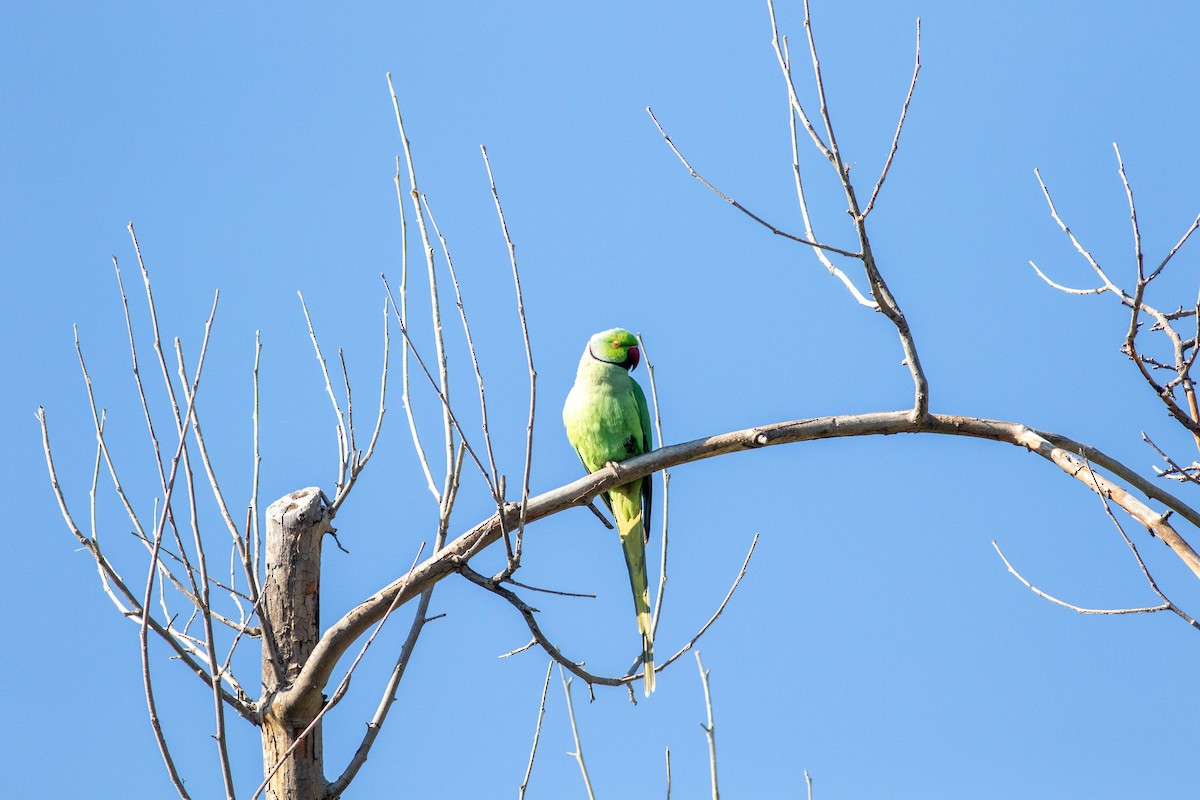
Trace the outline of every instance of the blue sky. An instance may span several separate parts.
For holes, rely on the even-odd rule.
[[[141,333],[145,314],[126,224],[133,221],[154,280],[163,330],[194,360],[215,289],[222,293],[199,406],[227,495],[243,508],[250,479],[250,378],[256,331],[262,331],[263,504],[297,487],[334,484],[335,432],[295,292],[303,291],[327,354],[344,347],[361,421],[377,390],[383,296],[378,274],[399,275],[399,225],[392,176],[400,149],[384,75],[392,71],[424,191],[449,242],[479,343],[500,466],[514,486],[523,461],[526,376],[507,262],[478,146],[486,143],[518,254],[539,381],[532,491],[545,491],[577,478],[579,467],[560,430],[559,411],[587,336],[615,324],[642,332],[655,365],[669,443],[785,419],[903,408],[912,396],[895,335],[882,318],[858,307],[805,250],[758,227],[690,179],[652,127],[647,104],[704,176],[778,226],[797,232],[785,103],[763,3],[462,4],[172,8],[42,3],[10,9],[0,39],[0,215],[9,303],[4,319],[4,480],[15,502],[0,584],[9,711],[0,746],[14,796],[168,797],[172,793],[145,718],[134,625],[118,617],[60,518],[45,473],[34,410],[45,405],[64,490],[84,521],[95,446],[71,333],[77,323],[112,445],[140,511],[152,511],[155,479],[132,381],[111,255],[121,262]],[[1200,642],[1175,616],[1081,617],[1037,598],[1009,576],[989,544],[993,538],[1034,584],[1083,606],[1141,606],[1155,601],[1095,498],[1048,463],[1013,448],[985,442],[898,437],[806,443],[702,462],[673,471],[671,577],[658,648],[668,653],[690,638],[722,599],[755,533],[762,536],[743,586],[699,647],[712,676],[722,791],[729,797],[803,797],[801,769],[813,774],[817,797],[1193,797],[1198,699],[1185,688]],[[914,19],[922,17],[923,68],[896,163],[871,220],[875,254],[918,337],[935,411],[1014,420],[1093,443],[1147,475],[1156,460],[1141,432],[1191,462],[1188,445],[1118,351],[1128,321],[1110,297],[1064,297],[1036,280],[1029,259],[1071,286],[1094,281],[1050,219],[1032,170],[1039,166],[1069,224],[1120,280],[1133,274],[1127,210],[1110,143],[1120,142],[1151,256],[1166,253],[1200,208],[1194,88],[1198,10],[1179,4],[904,1],[817,2],[814,19],[838,138],[863,195],[881,167],[911,72]],[[547,659],[533,652],[497,661],[528,638],[511,609],[462,580],[445,580],[433,597],[434,612],[383,734],[348,797],[514,795],[524,771]],[[663,796],[665,748],[671,747],[674,797],[704,796],[708,779],[701,684],[690,656],[660,676],[655,696],[633,708],[620,690],[574,695],[585,753],[599,797]],[[326,548],[322,605],[325,625],[405,570],[436,519],[392,393],[379,454],[337,519],[346,553]],[[638,646],[616,539],[578,510],[530,527],[524,581],[600,595],[596,601],[535,597],[545,629],[596,671],[624,671]],[[155,671],[179,765],[196,797],[218,795],[209,696],[159,649]],[[406,627],[400,619],[377,642],[324,733],[331,777],[356,747]],[[583,796],[556,672],[528,798]],[[807,149],[801,155],[819,234],[834,245],[853,245],[832,173]],[[1185,567],[1128,522],[1161,586],[1183,607],[1200,611],[1200,594]],[[231,721],[239,796],[250,797],[259,772],[257,731]],[[100,528],[132,575],[143,569],[111,493],[97,506]],[[1184,251],[1156,300],[1171,308],[1195,299],[1195,251]],[[474,408],[469,363],[450,303],[445,306],[457,397]],[[489,512],[478,483],[465,485],[453,528],[462,532]],[[801,66],[802,7],[780,2],[780,20]],[[429,396],[417,406],[431,436],[438,422]]]

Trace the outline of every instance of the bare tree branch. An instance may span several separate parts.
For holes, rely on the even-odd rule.
[[[1039,431],[1019,423],[941,414],[918,420],[908,410],[788,421],[733,431],[662,448],[592,473],[568,484],[530,498],[527,522],[533,522],[570,507],[582,505],[601,492],[668,467],[734,452],[818,439],[908,433],[964,436],[1011,444],[1039,455],[1092,489],[1083,457],[1200,527],[1200,513],[1097,449],[1058,434]],[[470,529],[417,567],[407,584],[400,578],[363,601],[327,629],[299,679],[321,687],[346,647],[383,613],[404,585],[401,604],[459,569],[466,559],[499,540],[504,526],[497,514]],[[1164,516],[1116,483],[1101,476],[1099,482],[1106,495],[1168,546],[1199,577],[1200,557]]]
[[[1090,615],[1115,615],[1151,613],[1170,609],[1167,604],[1150,607],[1124,608],[1116,609],[1098,609],[1082,607],[1059,599],[1039,589],[1022,576],[1012,565],[1000,548],[996,540],[991,540],[992,545],[1010,573],[1025,586],[1038,596],[1051,602],[1081,614]]]
[[[438,384],[443,402],[442,410],[447,478],[448,483],[454,460],[454,428],[451,417],[448,365],[443,334],[433,246],[431,242],[420,200],[421,195],[416,178],[410,143],[405,131],[398,100],[391,79],[391,74],[387,73],[386,77],[407,166],[409,193],[421,238],[427,269],[430,293],[430,309],[439,377]]]
[[[861,215],[864,220],[872,209],[889,171],[898,147],[899,141],[910,103],[912,99],[921,65],[920,58],[920,17],[917,18],[916,27],[915,64],[910,85],[904,101],[895,133],[882,171],[869,200]]]
[[[717,763],[715,739],[715,728],[709,682],[709,671],[703,667],[699,651],[695,651],[695,656],[703,687],[707,717],[707,724],[700,725],[705,733],[708,745],[710,770],[711,792],[712,800],[719,800],[719,791],[717,777]]]
[[[396,189],[401,231],[401,277],[399,288],[400,301],[398,307],[388,290],[388,296],[398,318],[405,345],[401,346],[402,399],[415,452],[425,477],[428,489],[439,504],[441,500],[440,493],[434,482],[415,419],[411,401],[409,374],[409,358],[410,346],[405,327],[408,316],[407,303],[408,265],[407,227],[403,192],[400,176],[400,160],[397,156],[394,180]],[[386,288],[388,283],[381,274]]]
[[[792,170],[799,208],[807,239],[816,240],[809,211],[800,168],[799,143],[798,128],[796,123],[797,115],[790,100],[796,90],[791,78],[790,55],[786,36],[782,40],[782,52],[776,32],[776,38],[773,42],[789,92],[788,118],[792,157]],[[850,278],[839,268],[835,266],[823,250],[815,248],[811,251],[831,275],[840,281],[860,305],[877,311],[879,307],[875,300],[864,295]],[[774,31],[774,19],[772,15],[773,29]]]
[[[442,234],[426,197],[421,197],[436,235],[441,243],[444,257],[455,293],[456,305],[459,310],[470,357],[475,374],[480,401],[481,425],[488,461],[490,479],[488,483],[494,494],[498,493],[500,477],[496,464],[490,433],[484,382],[475,346],[458,279],[446,239]],[[495,500],[498,505],[503,502],[503,497],[496,497]]]
[[[651,108],[647,106],[646,110],[661,135],[671,149],[688,170],[690,174],[711,191],[738,210],[769,230],[774,234],[815,248],[854,258],[861,258],[860,254],[814,241],[783,231],[752,212],[740,203],[727,195],[708,181],[696,171],[678,149],[672,140],[659,123]]]
[[[186,800],[189,796],[178,773],[163,731],[157,708],[151,675],[148,636],[150,628],[150,605],[153,592],[154,580],[160,560],[158,552],[161,545],[176,478],[183,454],[186,449],[187,425],[194,412],[194,401],[201,374],[217,301],[215,295],[213,307],[205,328],[205,334],[185,415],[177,420],[179,439],[171,464],[163,499],[163,507],[153,539],[154,545],[141,606],[141,619],[139,629],[139,643],[143,684],[151,726],[161,755],[173,785],[180,797]],[[221,696],[219,676],[214,674],[210,680],[219,708]],[[227,781],[225,785],[227,796],[231,791],[231,786]],[[223,750],[221,754],[226,767],[228,760]],[[218,737],[222,735],[223,730],[218,730]]]
[[[560,677],[562,681],[566,698],[568,714],[576,751],[567,754],[575,759],[579,765],[589,800],[596,800],[591,784],[589,775],[585,763],[574,713],[570,685],[572,679],[566,677],[560,665]]]
[[[515,251],[496,186],[486,148],[481,144],[481,151],[499,221],[509,256],[514,284],[516,305],[524,344],[529,380],[529,407],[526,431],[526,445],[519,516],[515,539],[508,564],[500,574],[500,579],[510,577],[520,566],[531,473],[533,438],[536,401],[536,384],[537,374],[534,364]],[[504,498],[498,498],[498,502],[502,503]],[[503,504],[499,510],[503,512]]]
[[[207,561],[199,520],[194,478],[188,469],[185,482],[188,498],[190,520],[200,577],[199,603],[196,607],[204,631],[203,650],[213,676],[213,698],[216,729],[214,736],[218,749],[219,763],[227,799],[233,800],[234,793],[220,683],[222,677],[221,664],[217,656]],[[210,464],[195,410],[196,392],[199,383],[200,363],[198,363],[192,390],[188,390],[187,373],[180,340],[176,337],[175,344],[180,383],[189,410],[178,433],[182,442],[186,442],[188,419],[212,488],[235,543],[241,544],[240,536],[226,509]],[[216,296],[214,299],[213,310],[205,326],[205,334],[200,356],[201,362],[206,350],[216,309]],[[255,592],[256,579],[252,572],[247,575],[252,592]],[[169,498],[164,497],[164,510],[170,506]],[[249,558],[244,556],[243,562],[249,570]],[[161,543],[161,528],[156,542]],[[147,692],[149,687],[147,668]],[[186,454],[186,443],[182,446]]]
[[[686,652],[692,648],[722,614],[745,575],[751,558],[756,547],[759,535],[755,534],[739,572],[729,590],[717,609],[709,619],[688,642],[675,653],[661,664],[656,665],[656,671],[661,671],[679,658]]]
[[[518,800],[523,800],[530,780],[539,741],[544,715],[546,699],[551,675],[555,663],[551,661],[547,666],[547,670],[541,697],[530,755],[525,775],[519,787]]]

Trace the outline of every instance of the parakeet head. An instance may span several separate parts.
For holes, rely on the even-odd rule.
[[[636,337],[626,329],[615,328],[594,334],[589,341],[588,352],[593,359],[623,367],[627,370],[633,370],[640,363],[640,353]]]

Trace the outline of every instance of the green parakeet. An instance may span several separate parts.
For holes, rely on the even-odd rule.
[[[575,382],[566,399],[562,414],[567,436],[589,473],[600,469],[610,462],[618,462],[648,452],[651,448],[651,426],[648,406],[643,390],[629,374],[640,362],[640,354],[636,338],[627,330],[616,328],[592,335],[580,360]],[[628,569],[639,630],[642,634],[645,693],[648,697],[655,687],[653,643],[645,552],[651,511],[652,481],[640,478],[610,490],[602,496],[615,518]]]

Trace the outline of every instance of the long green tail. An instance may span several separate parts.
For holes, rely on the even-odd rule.
[[[610,490],[610,497],[628,569],[639,630],[642,636],[644,685],[645,695],[649,696],[655,687],[655,678],[653,654],[653,634],[648,591],[648,583],[645,551],[646,537],[642,520],[640,480]]]

